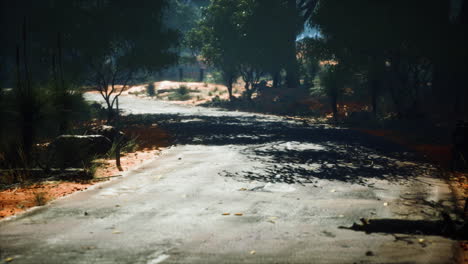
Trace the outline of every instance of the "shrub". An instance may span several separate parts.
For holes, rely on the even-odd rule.
[[[186,85],[180,85],[178,89],[168,96],[168,99],[172,101],[186,101],[191,99],[192,98],[190,95],[190,91]]]
[[[189,93],[189,90],[187,86],[185,85],[180,85],[178,91],[179,94],[181,95],[185,95]]]

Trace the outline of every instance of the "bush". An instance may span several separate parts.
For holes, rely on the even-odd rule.
[[[187,86],[185,85],[180,85],[178,91],[179,94],[181,95],[185,95],[189,94],[189,90]]]
[[[172,101],[186,101],[191,99],[193,97],[190,95],[190,91],[186,85],[180,85],[178,89],[168,96],[168,99]]]
[[[86,121],[90,119],[92,110],[91,106],[85,101],[81,93],[73,87],[68,85],[60,89],[52,83],[46,83],[44,84],[33,84],[29,91],[20,91],[16,88],[7,93],[2,93],[0,105],[0,119],[2,123],[0,127],[0,167],[6,168],[11,167],[24,167],[35,166],[37,159],[35,150],[41,150],[36,144],[46,142],[60,134],[68,132],[74,128],[76,122]]]

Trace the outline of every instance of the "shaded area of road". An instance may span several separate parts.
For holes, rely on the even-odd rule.
[[[85,192],[60,200],[28,215],[0,223],[0,254],[1,258],[12,257],[19,263],[453,263],[456,242],[438,230],[442,226],[440,210],[451,206],[449,190],[431,166],[420,161],[399,147],[379,139],[352,131],[320,125],[312,125],[272,116],[172,105],[168,103],[122,96],[121,105],[133,121],[150,124],[156,122],[173,135],[176,145],[165,151],[161,157],[152,161],[118,179]],[[372,219],[370,227],[377,226],[369,232],[363,228],[353,228],[364,219]]]

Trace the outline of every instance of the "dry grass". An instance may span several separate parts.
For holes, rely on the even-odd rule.
[[[34,193],[34,197],[35,205],[38,206],[42,206],[46,204],[48,200],[47,197],[47,193],[45,192],[36,192],[38,193]]]

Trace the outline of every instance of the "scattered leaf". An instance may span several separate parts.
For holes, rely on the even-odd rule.
[[[223,213],[222,215],[226,216],[231,214],[229,213]]]
[[[257,253],[255,252],[257,251],[254,250],[250,251],[251,256],[252,255],[255,255]]]
[[[9,258],[5,258],[4,261],[6,262],[10,262],[14,260],[12,257],[7,257]]]
[[[344,218],[344,215],[340,214],[342,215],[337,216],[340,218]]]
[[[390,205],[386,202],[382,204],[384,205],[382,206],[386,206]]]
[[[123,232],[116,230],[111,233],[113,234],[120,234]]]
[[[239,191],[247,191],[247,189],[245,188],[240,188]]]
[[[419,239],[418,240],[419,243],[424,243],[425,241],[425,239],[421,239],[423,238]]]
[[[334,193],[335,192],[337,191],[334,189],[333,188],[330,192]]]
[[[361,221],[363,225],[369,225],[370,224],[368,219],[364,218],[361,218],[360,221]]]
[[[235,213],[235,216],[243,216],[243,213]]]
[[[269,219],[271,220],[266,220],[269,222],[275,224],[276,222],[276,221]]]

